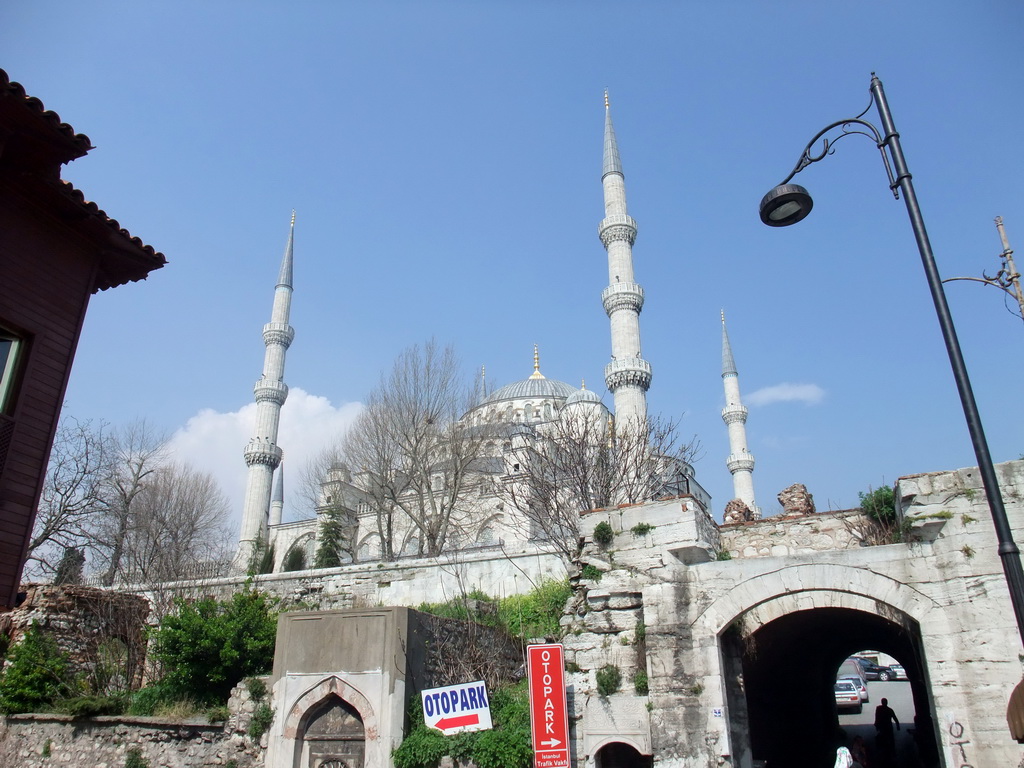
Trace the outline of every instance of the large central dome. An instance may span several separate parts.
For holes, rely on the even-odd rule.
[[[541,377],[532,377],[511,383],[500,388],[485,398],[483,402],[489,404],[507,400],[538,398],[549,398],[564,400],[576,392],[577,388],[564,382],[540,376]]]

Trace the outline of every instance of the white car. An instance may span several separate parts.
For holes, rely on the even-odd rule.
[[[863,706],[860,696],[854,681],[846,679],[838,679],[834,685],[834,691],[836,706],[837,710],[852,710],[855,714],[859,714],[862,710]]]
[[[846,681],[852,683],[858,692],[860,699],[862,703],[869,703],[869,696],[865,681],[859,677],[845,677],[838,680],[841,681]]]
[[[893,673],[895,680],[904,680],[908,679],[907,675],[904,668],[901,664],[892,664],[888,667]]]

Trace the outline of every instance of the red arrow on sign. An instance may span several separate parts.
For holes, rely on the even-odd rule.
[[[445,730],[452,728],[477,724],[479,723],[479,717],[476,713],[463,716],[444,718],[437,721],[436,726],[438,729]]]

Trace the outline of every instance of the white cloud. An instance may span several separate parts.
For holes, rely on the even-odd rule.
[[[232,512],[231,524],[237,530],[240,520],[245,491],[247,470],[242,453],[252,433],[256,412],[256,403],[250,403],[237,411],[222,413],[209,409],[203,409],[172,435],[169,444],[175,458],[213,474],[229,501]],[[286,470],[284,520],[291,519],[302,505],[297,493],[299,476],[309,458],[342,435],[363,407],[357,402],[334,407],[327,398],[310,394],[299,388],[292,388],[282,410],[278,442],[284,452]]]
[[[825,394],[824,390],[816,384],[800,384],[783,383],[759,389],[743,399],[750,405],[761,406],[781,402],[802,402],[807,405],[814,405],[821,402]]]

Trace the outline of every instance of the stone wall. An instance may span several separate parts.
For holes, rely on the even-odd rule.
[[[724,525],[720,529],[722,550],[734,559],[769,557],[779,557],[855,548],[860,548],[871,523],[858,509],[809,514],[797,517],[773,517]]]
[[[70,716],[45,714],[11,715],[0,720],[0,764],[6,768],[50,768],[55,765],[70,765],[91,768],[119,768],[125,764],[129,750],[134,748],[154,768],[201,768],[214,767],[255,768],[263,765],[261,746],[245,735],[254,706],[243,685],[233,691],[229,707],[231,715],[225,724],[211,724],[203,718],[173,722],[154,717],[101,717],[76,719]]]
[[[121,682],[125,688],[137,687],[141,683],[146,650],[145,627],[150,608],[145,598],[137,595],[119,593],[78,585],[29,585],[26,591],[26,598],[14,609],[0,615],[0,634],[9,638],[12,645],[19,643],[24,634],[34,623],[55,641],[60,650],[67,654],[75,672],[88,676],[94,671],[105,644],[118,643],[116,655],[108,645],[105,652],[123,660],[127,679]]]

